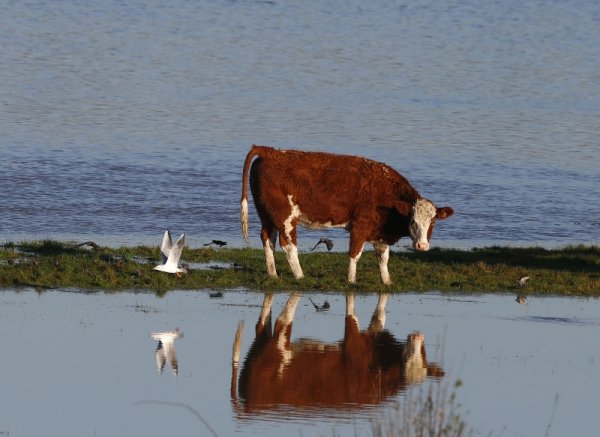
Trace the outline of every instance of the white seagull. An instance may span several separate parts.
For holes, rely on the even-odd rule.
[[[161,263],[154,268],[154,270],[169,273],[174,273],[180,278],[182,273],[187,273],[187,270],[178,266],[179,260],[181,256],[185,240],[185,234],[182,234],[174,245],[173,245],[170,233],[167,229],[164,234],[160,250],[161,256]]]
[[[529,276],[524,276],[517,280],[518,285],[521,287],[522,287],[526,286],[529,279],[530,279]]]

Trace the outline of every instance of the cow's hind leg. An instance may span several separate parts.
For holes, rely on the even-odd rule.
[[[364,239],[358,238],[354,235],[351,234],[350,238],[350,242],[349,257],[350,257],[348,273],[348,280],[351,284],[356,282],[356,269],[357,263],[361,256],[363,249],[365,241]]]
[[[261,239],[263,243],[264,250],[267,270],[268,275],[272,277],[277,277],[274,255],[275,244],[275,240],[277,236],[277,232],[275,228],[272,223],[266,223],[263,219],[263,225],[261,231]]]
[[[274,335],[277,339],[277,348],[281,358],[279,364],[277,373],[279,377],[282,377],[286,368],[288,367],[292,360],[293,356],[290,344],[291,331],[296,309],[302,295],[298,292],[293,292],[290,295],[280,315],[275,322]]]
[[[297,247],[296,228],[296,223],[292,222],[290,226],[286,225],[285,234],[281,231],[279,236],[280,244],[286,255],[289,264],[293,274],[296,279],[304,278],[304,275],[299,260]]]
[[[381,293],[379,296],[377,305],[370,322],[367,332],[372,333],[378,333],[384,330],[386,318],[385,309],[388,297],[387,293]]]
[[[297,223],[300,212],[299,207],[294,203],[292,195],[288,195],[287,199],[289,206],[289,214],[281,223],[281,227],[278,228],[280,245],[286,254],[287,259],[293,274],[296,279],[304,278],[304,275],[298,258],[297,241]]]
[[[350,292],[346,294],[346,318],[350,318],[351,319],[355,322],[357,331],[359,328],[358,319],[355,312],[355,296],[353,292]]]
[[[389,251],[389,246],[384,243],[374,242],[372,243],[379,261],[380,272],[382,281],[384,284],[389,285],[391,284],[391,280],[388,269]]]

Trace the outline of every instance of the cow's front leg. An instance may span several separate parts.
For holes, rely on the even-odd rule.
[[[384,284],[388,285],[392,284],[388,269],[389,251],[389,247],[387,244],[379,242],[372,242],[374,249],[379,261],[380,272],[382,281]]]
[[[350,244],[349,255],[350,257],[348,273],[348,280],[351,284],[356,282],[356,269],[357,263],[361,256],[363,249],[365,240],[357,238],[351,235],[350,240]]]

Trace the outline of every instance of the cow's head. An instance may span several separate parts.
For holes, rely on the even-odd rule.
[[[413,242],[414,249],[421,251],[425,251],[429,250],[429,243],[436,219],[445,219],[453,215],[453,208],[447,207],[437,208],[433,202],[424,198],[419,198],[412,207],[410,212],[409,235]]]

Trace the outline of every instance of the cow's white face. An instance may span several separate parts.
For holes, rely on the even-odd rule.
[[[427,251],[429,248],[429,241],[433,228],[437,212],[435,205],[429,200],[421,198],[417,200],[411,211],[411,220],[409,226],[410,239],[412,239],[414,249],[421,251]]]

